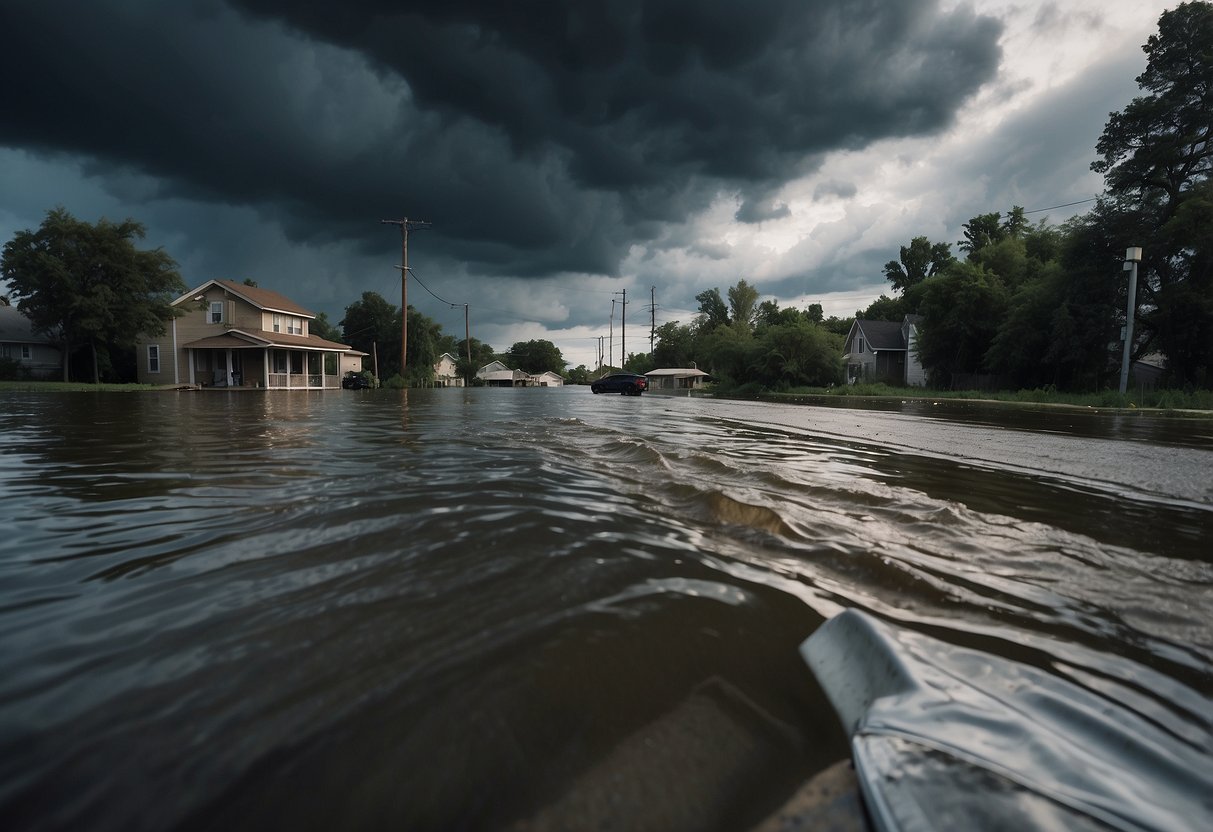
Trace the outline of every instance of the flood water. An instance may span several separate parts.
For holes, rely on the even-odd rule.
[[[7,829],[544,828],[543,817],[588,817],[606,801],[649,806],[650,828],[745,828],[773,809],[798,783],[848,754],[847,738],[796,648],[826,620],[846,608],[1051,675],[1139,718],[1159,756],[1213,764],[1213,420],[924,402],[865,409],[745,403],[694,398],[597,396],[573,386],[564,389],[0,395],[0,827]]]

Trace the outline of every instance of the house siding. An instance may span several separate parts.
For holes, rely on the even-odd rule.
[[[250,289],[250,300],[238,296],[239,286],[210,282],[177,300],[174,305],[185,314],[170,322],[164,336],[138,338],[137,380],[149,384],[228,384],[227,362],[230,355],[233,384],[249,387],[284,387],[304,389],[339,388],[342,373],[348,369],[361,370],[362,355],[342,350],[338,344],[305,344],[300,341],[309,334],[309,313],[281,296],[265,290]],[[289,373],[271,374],[272,353],[279,350],[287,354]],[[159,346],[161,365],[160,373],[148,372],[147,345]],[[229,334],[234,329],[261,339],[278,342],[280,346],[264,347],[260,341],[250,341],[242,335]],[[212,303],[222,303],[224,321],[212,323],[210,317]],[[226,336],[238,343],[228,347],[222,340],[191,348],[186,345]],[[282,316],[281,332],[273,333],[273,314]],[[289,333],[292,318],[300,325],[301,333]],[[284,305],[282,312],[272,311],[279,305]]]

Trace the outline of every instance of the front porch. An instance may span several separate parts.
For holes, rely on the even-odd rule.
[[[189,382],[204,388],[260,388],[269,390],[340,389],[339,353],[334,351],[271,347],[250,344],[229,335],[187,345],[186,352],[189,365]]]

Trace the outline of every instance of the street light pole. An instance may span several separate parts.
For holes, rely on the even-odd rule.
[[[1126,251],[1124,269],[1130,272],[1128,288],[1127,311],[1126,323],[1124,331],[1124,345],[1119,390],[1121,394],[1126,394],[1132,347],[1138,262],[1142,259],[1142,247],[1129,247]]]

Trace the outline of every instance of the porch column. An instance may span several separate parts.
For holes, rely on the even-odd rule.
[[[262,384],[263,388],[268,388],[269,384],[270,364],[271,352],[269,348],[263,348],[263,377]]]

